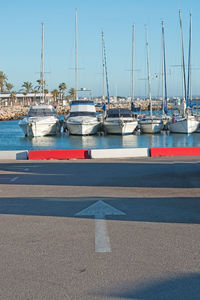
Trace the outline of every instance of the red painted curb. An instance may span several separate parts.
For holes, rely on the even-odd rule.
[[[199,156],[200,154],[200,147],[171,147],[167,148],[150,148],[150,156],[153,157],[171,156]]]
[[[28,159],[30,160],[34,160],[57,159],[86,159],[90,158],[89,155],[88,150],[84,150],[80,149],[82,150],[43,150],[33,151],[35,150],[29,151]]]

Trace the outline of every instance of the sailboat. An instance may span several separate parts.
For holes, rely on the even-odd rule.
[[[122,108],[111,108],[107,110],[103,124],[104,131],[108,134],[116,134],[123,135],[132,134],[136,128],[138,124],[138,119],[134,116],[137,114],[135,114],[128,109]],[[134,35],[134,26],[133,24],[132,44],[132,73],[133,71],[133,65]],[[132,85],[132,102],[133,100],[133,83]],[[103,40],[103,48],[104,46],[104,38]],[[132,79],[133,81],[133,77],[132,75]]]
[[[163,124],[163,129],[167,129],[168,128],[168,124],[171,119],[172,118],[168,115],[167,102],[167,88],[166,71],[166,65],[165,48],[165,43],[164,26],[164,22],[162,21],[162,58],[162,116],[161,116]]]
[[[181,42],[182,65],[183,90],[183,98],[182,102],[180,106],[180,114],[176,116],[174,114],[171,121],[169,127],[170,132],[175,133],[185,133],[187,134],[195,132],[197,130],[199,123],[195,117],[191,113],[189,109],[189,90],[191,87],[191,54],[192,32],[192,16],[190,13],[190,20],[189,41],[189,48],[188,69],[188,83],[187,90],[188,88],[188,92],[186,95],[186,87],[185,68],[184,55],[183,40],[182,27],[181,12],[179,11],[180,30]]]
[[[75,100],[72,101],[70,107],[70,111],[68,115],[64,117],[64,129],[67,129],[69,134],[76,135],[92,135],[97,133],[97,132],[100,128],[100,122],[97,117],[96,109],[94,103],[92,99],[88,99],[86,100],[82,99],[80,100],[77,93],[78,91],[78,60],[77,51],[78,47],[77,34],[77,8],[75,11]],[[83,91],[87,91],[84,88],[80,90]]]
[[[44,105],[31,106],[27,115],[23,119],[19,121],[19,125],[23,132],[25,136],[34,137],[50,135],[55,135],[59,133],[61,129],[61,124],[59,119],[54,108],[50,105],[46,105],[42,104]],[[41,87],[42,96],[41,103],[44,103],[44,48],[44,25],[42,22],[42,37],[41,60],[41,71],[40,75]]]
[[[142,117],[139,122],[140,128],[142,133],[151,133],[149,134],[159,133],[161,130],[163,126],[162,121],[162,119],[156,116],[153,116],[152,111],[152,104],[151,89],[150,70],[149,56],[148,43],[148,34],[147,27],[145,28],[146,36],[146,46],[147,60],[147,64],[148,82],[148,90],[150,106],[150,114],[151,115]]]

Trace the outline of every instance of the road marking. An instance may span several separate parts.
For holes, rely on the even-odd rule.
[[[20,177],[15,177],[11,179],[10,182],[14,182]]]
[[[125,215],[125,213],[113,207],[101,200],[97,202],[96,202],[87,208],[75,214],[77,215],[74,216],[94,216],[95,218],[95,252],[105,253],[106,252],[111,252],[110,241],[107,229],[105,217],[107,215]]]

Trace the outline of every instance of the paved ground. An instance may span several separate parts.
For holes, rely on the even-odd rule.
[[[0,299],[6,300],[26,299],[51,300],[79,299],[83,300],[104,299],[142,299],[146,300],[169,299],[200,299],[200,157],[188,158],[154,158],[120,160],[40,161],[0,161],[0,168]]]

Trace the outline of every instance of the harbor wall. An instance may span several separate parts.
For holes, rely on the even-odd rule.
[[[90,156],[92,159],[103,158],[122,158],[141,157],[147,157],[149,156],[149,152],[148,148],[122,148],[118,149],[96,149],[90,150]]]
[[[127,158],[133,158],[156,157],[161,157],[196,156],[200,156],[200,147],[169,147],[167,148],[131,148],[109,149],[92,149],[90,150],[86,149],[62,150],[24,150],[4,151],[0,151],[0,160],[59,160],[82,159],[112,159],[116,158],[120,159]]]

